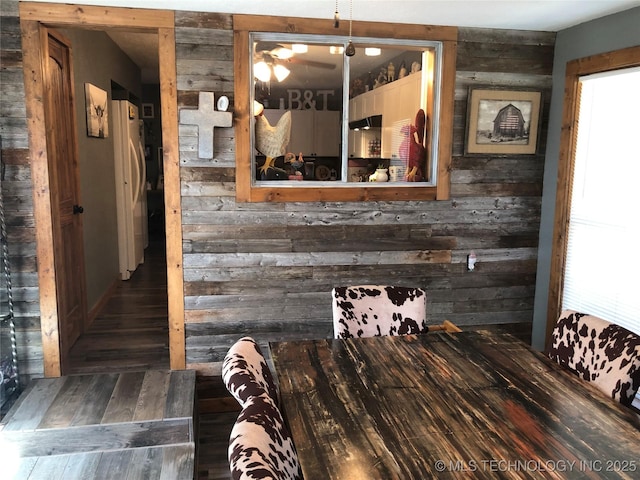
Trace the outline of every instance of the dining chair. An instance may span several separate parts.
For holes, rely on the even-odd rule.
[[[426,292],[419,288],[379,285],[356,285],[336,287],[332,289],[332,305],[334,334],[335,338],[369,337],[374,336],[416,334],[429,332],[426,320]]]
[[[546,352],[547,356],[561,365],[566,367],[585,380],[591,382],[604,393],[623,404],[630,405],[640,386],[640,336],[623,327],[592,315],[577,312],[573,310],[564,310],[560,316],[552,332],[551,341]]]
[[[277,403],[277,387],[271,372],[260,347],[252,337],[243,337],[233,344],[225,356],[222,368],[222,379],[227,389],[242,407],[251,398],[266,394]]]
[[[259,479],[290,480],[302,480],[302,475],[297,453],[292,437],[277,406],[269,396],[265,394],[248,399],[231,431],[228,450],[228,458],[232,480]]]

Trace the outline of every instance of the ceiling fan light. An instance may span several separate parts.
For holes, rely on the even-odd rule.
[[[261,103],[255,100],[253,102],[253,115],[256,116],[260,115],[264,110],[264,105]]]
[[[271,76],[271,72],[269,67],[266,62],[260,61],[254,65],[254,76],[259,80],[263,82],[268,82]]]
[[[333,55],[340,54],[340,55],[343,53],[344,49],[344,47],[342,46],[330,46],[329,49],[330,54],[335,54]]]
[[[292,44],[292,49],[291,47],[292,52],[298,54],[302,54],[307,53],[309,47],[305,44]]]
[[[294,54],[293,50],[285,47],[279,46],[271,51],[271,54],[276,57],[280,59],[287,59],[291,58]]]
[[[381,55],[381,49],[376,47],[369,47],[365,48],[365,55],[368,56],[377,56]]]
[[[274,71],[274,73],[278,81],[278,82],[282,82],[283,80],[287,78],[290,73],[290,70],[284,66],[279,64],[278,64],[273,67]]]

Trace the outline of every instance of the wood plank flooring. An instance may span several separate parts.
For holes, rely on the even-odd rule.
[[[121,282],[111,297],[85,334],[81,336],[72,348],[69,374],[81,374],[166,369],[169,365],[165,245],[161,238],[153,236],[145,253],[145,263],[139,267],[130,280]],[[239,412],[235,411],[199,413],[198,438],[198,480],[226,480],[231,478],[227,458],[227,449],[230,432]],[[226,397],[227,401],[232,400],[224,388],[220,377],[207,381],[207,392]]]
[[[79,338],[70,351],[70,368],[65,374],[82,374],[109,371],[124,371],[169,368],[168,330],[168,312],[165,245],[161,238],[151,237],[149,246],[145,251],[145,261],[134,273],[130,280],[119,282],[112,296],[84,334]]]
[[[195,370],[148,370],[144,371],[79,375],[34,379],[25,390],[0,425],[0,441],[10,444],[20,452],[20,460],[16,474],[5,478],[30,480],[47,479],[80,480],[118,478],[143,479],[150,478],[193,479],[195,471]]]

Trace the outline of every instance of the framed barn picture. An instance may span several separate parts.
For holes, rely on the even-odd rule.
[[[537,144],[541,105],[541,91],[490,89],[471,89],[469,93],[467,127],[465,152],[471,154],[536,154]]]

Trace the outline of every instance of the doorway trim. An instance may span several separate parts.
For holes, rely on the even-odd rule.
[[[177,96],[177,79],[175,49],[175,11],[27,2],[19,2],[19,12],[21,29],[24,79],[31,171],[33,186],[34,209],[44,373],[46,377],[60,376],[62,372],[54,262],[53,237],[46,132],[43,99],[43,52],[40,33],[43,26],[55,28],[79,28],[91,30],[124,29],[158,34],[161,111],[162,115],[165,219],[170,368],[177,370],[186,368],[185,352],[181,201],[180,192]]]
[[[570,212],[570,203],[574,166],[580,95],[580,77],[596,73],[612,71],[635,66],[640,66],[640,46],[589,56],[568,62],[566,66],[562,121],[558,167],[557,188],[554,227],[552,242],[551,266],[547,310],[547,316],[545,340],[545,349],[550,339],[550,335],[561,313],[566,259],[566,252]]]

